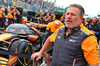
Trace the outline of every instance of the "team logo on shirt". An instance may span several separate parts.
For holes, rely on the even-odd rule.
[[[61,39],[61,36],[57,36],[57,39]]]
[[[76,40],[70,39],[68,40],[71,42],[76,42]]]
[[[76,39],[80,38],[79,37],[71,36],[71,38]]]

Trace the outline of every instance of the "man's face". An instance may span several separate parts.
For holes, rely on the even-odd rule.
[[[81,24],[81,19],[82,21],[83,17],[80,17],[79,13],[79,9],[75,7],[71,7],[67,9],[69,10],[66,11],[66,15],[65,19],[66,27],[68,28],[72,28],[70,29],[77,27]]]
[[[49,13],[47,13],[46,16],[49,17]]]
[[[96,23],[97,19],[95,16],[92,20],[93,23]]]
[[[42,18],[43,18],[43,15],[39,16]]]
[[[12,13],[15,13],[15,9],[14,10],[13,8]]]
[[[51,16],[54,16],[54,13],[52,13]]]

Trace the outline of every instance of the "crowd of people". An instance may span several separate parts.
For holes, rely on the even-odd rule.
[[[41,58],[44,53],[48,49],[53,46],[53,53],[51,50],[52,56],[51,66],[98,66],[99,60],[99,54],[98,45],[97,41],[98,39],[99,41],[98,35],[99,37],[100,28],[99,30],[100,26],[99,27],[100,18],[97,22],[97,17],[93,17],[92,20],[89,21],[88,19],[84,19],[83,17],[84,13],[84,9],[81,5],[77,4],[71,4],[68,8],[64,16],[64,13],[63,15],[65,19],[62,20],[60,15],[55,14],[55,20],[52,22],[48,23],[48,25],[46,29],[45,34],[43,38],[43,45],[42,49],[38,52],[31,55],[31,58],[34,62],[35,58],[37,61]],[[49,66],[49,63],[50,53],[47,53],[46,58],[46,60],[47,66]],[[63,20],[65,21],[63,22],[62,22]],[[55,28],[58,27],[58,29]],[[56,27],[55,25],[56,23]],[[59,23],[59,27],[58,25]],[[96,38],[97,36],[97,39]]]
[[[5,8],[2,8],[2,6],[0,6],[1,7],[0,12],[0,26],[1,28],[5,28],[11,24],[18,23],[20,23],[19,17],[22,16],[18,10],[17,11],[16,6],[12,6],[10,9],[10,10],[7,14],[6,16],[5,13]]]
[[[35,57],[38,57],[37,61],[39,59],[45,51],[54,43],[53,55],[52,64],[50,65],[55,66],[57,65],[62,66],[60,65],[66,66],[68,65],[71,66],[73,61],[76,59],[79,61],[77,61],[76,66],[78,62],[78,64],[82,65],[80,64],[84,64],[82,66],[87,66],[89,64],[97,64],[98,62],[98,56],[97,53],[99,52],[95,50],[98,50],[97,44],[99,44],[100,34],[100,17],[97,21],[97,17],[94,17],[91,19],[86,18],[88,19],[83,18],[84,13],[84,9],[79,5],[75,4],[71,5],[70,5],[67,11],[62,15],[59,13],[53,14],[55,13],[50,13],[48,12],[43,14],[41,13],[40,12],[38,17],[37,15],[36,21],[33,20],[35,22],[39,23],[40,24],[45,24],[49,25],[45,28],[42,28],[38,29],[42,32],[45,32],[42,41],[43,47],[41,51],[40,49],[40,52],[34,54],[30,57],[34,60]],[[5,14],[5,8],[0,7],[0,27],[2,28],[6,27],[6,19],[8,19],[8,27],[10,24],[19,23],[21,22],[18,19],[19,16],[21,16],[20,12],[16,9],[16,6],[12,6],[10,9],[10,13],[9,11],[6,17]],[[52,53],[52,50],[51,52],[46,54],[46,56],[47,66],[49,66],[50,53]],[[72,56],[69,56],[74,54],[70,52],[68,50],[72,51],[74,52],[78,52],[76,51],[80,50],[79,52],[81,56],[81,57],[78,55],[77,54],[79,53],[75,53],[75,55],[77,55],[77,57],[75,56],[71,57]],[[97,38],[97,42],[96,43],[96,38],[94,37],[94,33],[95,34]],[[64,53],[62,52],[67,52],[70,54],[67,54],[63,55]],[[61,56],[65,61],[64,61],[59,57]],[[78,12],[81,8],[83,11]],[[71,63],[70,64],[69,63],[67,60],[70,60]],[[65,44],[69,45],[69,47],[68,48]],[[91,57],[95,57],[96,58],[95,60]],[[80,49],[81,42],[82,44],[81,48]],[[67,55],[69,58],[65,58]],[[88,38],[84,40],[83,40],[84,38]],[[82,14],[77,14],[77,13],[81,13]],[[90,49],[87,49],[88,46]],[[70,48],[74,48],[73,50]],[[74,58],[72,59],[68,59],[70,58]],[[61,50],[58,49],[59,47]],[[78,59],[80,58],[83,60]],[[93,42],[90,41],[93,40]],[[88,44],[88,45],[85,44],[89,43]],[[84,54],[82,53],[83,51],[84,53]],[[30,19],[31,20],[32,22],[32,19]],[[63,40],[58,40],[61,39]],[[91,47],[89,47],[90,45]],[[69,49],[67,50],[65,49]],[[61,52],[59,51],[63,51]],[[60,28],[61,27],[63,28]],[[75,43],[72,43],[73,42]],[[92,60],[89,60],[90,59]]]
[[[52,8],[52,10],[53,12],[55,8],[57,8],[51,5],[45,1],[41,0],[16,0],[14,1],[19,1],[29,3],[27,4],[33,5],[33,9],[36,9],[36,5],[37,5],[41,8],[47,8],[45,9]]]

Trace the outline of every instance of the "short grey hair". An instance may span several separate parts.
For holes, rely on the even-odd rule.
[[[71,6],[70,4],[68,8],[73,7],[75,7],[79,9],[79,14],[80,16],[84,16],[85,11],[84,10],[84,9],[81,5],[77,4],[71,4]]]

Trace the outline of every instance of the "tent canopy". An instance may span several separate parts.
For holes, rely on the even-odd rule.
[[[59,13],[63,14],[67,9],[69,7],[67,7],[64,9],[55,11],[54,13]]]

